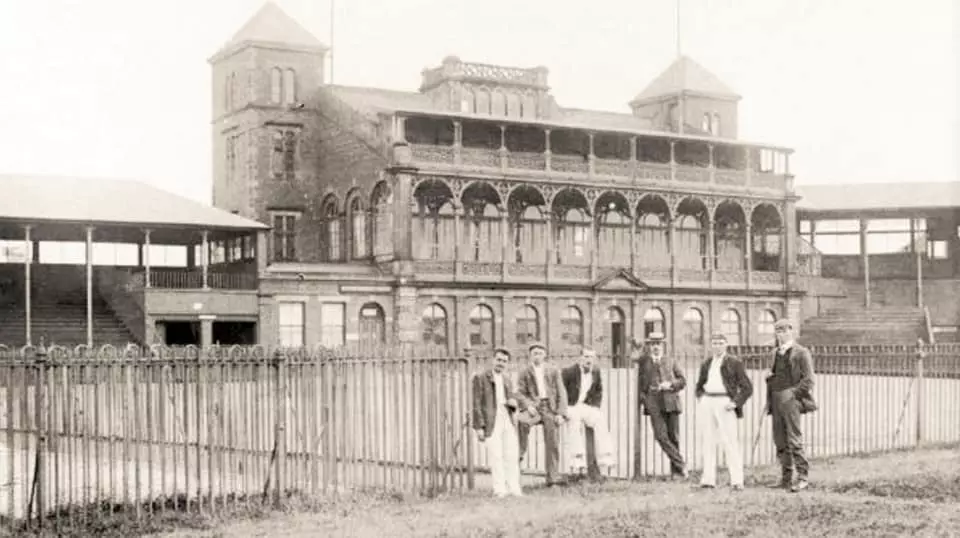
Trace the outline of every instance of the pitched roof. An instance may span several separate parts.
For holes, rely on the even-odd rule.
[[[718,78],[698,63],[687,56],[681,56],[655,79],[641,92],[635,97],[631,103],[637,103],[683,92],[730,99],[740,99],[739,95],[734,92]]]
[[[138,181],[127,180],[0,175],[0,221],[52,221],[77,223],[125,225],[150,225],[160,227],[178,227],[217,230],[252,230],[269,228],[260,223],[159,189]]]
[[[283,45],[320,51],[324,51],[328,48],[312,34],[273,2],[267,1],[234,35],[222,48],[221,53],[229,49],[245,44],[254,43]]]
[[[830,211],[886,209],[935,208],[960,208],[960,182],[903,182],[898,183],[832,184],[796,186],[796,193],[802,198],[798,202],[797,209],[812,211]]]
[[[424,93],[377,88],[335,85],[328,85],[323,88],[355,109],[365,113],[374,113],[378,111],[393,111],[407,109],[430,109],[434,108],[429,96]]]

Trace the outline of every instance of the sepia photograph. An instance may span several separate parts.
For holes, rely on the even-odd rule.
[[[960,4],[949,0],[150,0],[1,0],[0,28],[0,537],[308,538],[317,537],[960,537]]]

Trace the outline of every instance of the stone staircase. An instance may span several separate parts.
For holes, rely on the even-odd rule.
[[[800,333],[799,341],[806,345],[871,345],[892,344],[909,345],[916,344],[918,338],[927,339],[924,311],[920,308],[912,307],[844,307],[830,310],[824,314],[804,321]]]

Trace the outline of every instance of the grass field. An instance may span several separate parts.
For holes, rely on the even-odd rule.
[[[497,500],[482,492],[436,499],[385,498],[341,500],[307,513],[271,515],[265,519],[234,522],[203,531],[179,531],[167,534],[165,538],[270,536],[276,538],[326,536],[360,537],[371,536],[525,537],[706,536],[957,536],[960,532],[960,453],[953,447],[878,455],[874,457],[821,460],[814,463],[811,490],[796,494],[766,489],[763,485],[777,478],[775,468],[759,468],[749,474],[746,491],[737,494],[724,487],[711,491],[694,488],[693,483],[608,481],[602,484],[583,484],[545,490],[527,485],[524,499]]]

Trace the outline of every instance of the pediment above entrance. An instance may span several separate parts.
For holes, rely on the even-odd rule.
[[[632,291],[646,291],[649,287],[642,281],[625,269],[619,269],[608,274],[600,278],[593,283],[592,288],[598,291],[613,291],[617,290]]]

